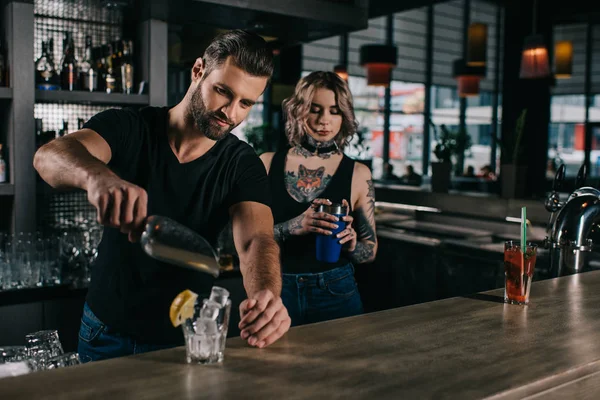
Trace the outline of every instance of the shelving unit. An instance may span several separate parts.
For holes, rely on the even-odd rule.
[[[36,102],[43,103],[59,103],[82,104],[109,105],[118,105],[122,106],[133,105],[139,105],[141,106],[149,104],[149,96],[145,94],[140,95],[136,94],[129,95],[118,93],[112,93],[76,91],[50,91],[36,90],[35,97]]]
[[[35,118],[42,118],[44,130],[57,130],[64,120],[68,122],[69,133],[76,130],[80,119],[88,119],[95,113],[107,108],[120,107],[166,106],[167,102],[166,82],[167,78],[168,25],[163,18],[157,17],[155,11],[146,7],[123,9],[123,13],[104,7],[104,3],[96,0],[0,0],[0,14],[4,18],[0,22],[6,38],[8,67],[10,72],[10,88],[0,88],[0,104],[5,112],[0,122],[1,136],[8,150],[6,160],[9,172],[9,184],[0,184],[3,206],[0,210],[0,226],[8,226],[12,232],[32,232],[36,230],[44,212],[55,212],[58,203],[60,212],[79,205],[73,203],[70,197],[64,201],[64,195],[38,189],[39,183],[32,161],[36,150]],[[144,95],[132,94],[74,91],[55,91],[51,92],[35,90],[34,62],[41,54],[41,41],[50,37],[54,38],[54,63],[59,64],[62,52],[62,39],[66,30],[73,33],[77,48],[82,48],[86,35],[92,35],[94,47],[113,40],[132,38],[134,42],[135,68],[135,82],[146,81],[146,90]],[[81,205],[87,204],[84,193]]]

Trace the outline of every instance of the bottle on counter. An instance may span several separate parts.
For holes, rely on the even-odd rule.
[[[86,45],[84,55],[82,61],[80,65],[80,81],[82,89],[88,91],[92,92],[97,90],[98,78],[98,73],[96,64],[93,59],[92,50],[92,38],[88,35],[86,38]]]
[[[59,130],[57,138],[58,137],[62,137],[68,134],[69,133],[68,128],[68,122],[67,120],[63,120],[63,128]]]
[[[116,80],[114,74],[112,55],[113,51],[111,43],[105,46],[105,51],[104,58],[106,63],[105,84],[106,93],[114,93],[116,89]]]
[[[6,164],[3,158],[2,150],[3,146],[4,145],[0,144],[0,183],[5,183],[7,180]]]
[[[35,73],[36,89],[45,90],[59,90],[60,88],[57,75],[51,53],[52,38],[49,42],[42,41],[42,54],[35,63]]]
[[[61,83],[62,89],[70,91],[77,90],[78,77],[77,66],[77,61],[75,55],[75,48],[73,38],[71,32],[66,32],[65,40],[63,42],[63,59],[61,65]]]
[[[121,61],[121,81],[122,89],[123,93],[128,94],[132,94],[133,90],[133,76],[134,72],[132,50],[133,45],[131,40],[123,42],[123,51]]]
[[[122,86],[121,83],[121,66],[123,54],[123,41],[117,39],[111,43],[112,48],[112,52],[111,56],[112,62],[113,76],[115,80],[114,91],[116,92],[121,91]]]

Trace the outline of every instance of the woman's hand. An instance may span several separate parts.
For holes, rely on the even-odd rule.
[[[327,235],[331,235],[333,229],[336,229],[339,222],[338,218],[336,216],[322,212],[317,212],[318,206],[322,204],[327,205],[332,205],[331,201],[327,199],[315,199],[310,206],[304,213],[289,221],[290,224],[289,229],[290,234],[295,235],[305,235],[311,233],[315,233]]]
[[[346,216],[342,217],[342,221],[346,221],[346,229],[336,235],[339,240],[340,244],[344,245],[344,250],[351,252],[355,250],[357,242],[357,234],[352,225],[353,221],[353,217],[348,214],[350,209],[349,204],[345,199],[341,202],[345,206],[347,211]]]

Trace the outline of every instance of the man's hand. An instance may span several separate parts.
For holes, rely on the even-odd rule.
[[[241,320],[239,324],[242,339],[247,340],[248,344],[255,347],[263,348],[273,343],[285,334],[289,329],[291,324],[291,320],[285,307],[280,297],[275,296],[270,290],[266,289],[256,293],[253,297],[245,300],[240,304],[240,314]]]
[[[130,242],[134,242],[139,240],[147,214],[147,194],[144,189],[121,179],[115,175],[103,175],[89,178],[86,186],[89,202],[97,209],[97,220],[100,224],[117,228],[123,233],[128,235]]]

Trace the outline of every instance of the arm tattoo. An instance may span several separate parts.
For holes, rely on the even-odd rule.
[[[355,229],[357,233],[357,237],[358,241],[354,250],[348,254],[353,262],[358,264],[371,261],[375,258],[375,250],[376,236],[374,226],[374,222],[368,218],[367,213],[361,206],[355,210]]]
[[[332,177],[331,175],[325,175],[325,168],[323,166],[313,170],[307,168],[301,164],[299,168],[297,177],[294,171],[286,171],[285,178],[285,182],[286,188],[291,197],[297,201],[302,203],[311,201],[318,197],[326,188]]]
[[[355,249],[350,255],[351,260],[355,263],[359,264],[367,262],[372,261],[374,257],[374,250],[375,244],[370,242],[357,242]]]
[[[368,217],[365,211],[362,207],[358,207],[355,211],[355,224],[354,226],[357,233],[357,240],[364,240],[375,241],[375,234],[374,225]]]
[[[290,220],[274,225],[274,233],[275,239],[280,245],[291,236],[301,229],[303,220],[304,218],[304,214],[302,214]]]
[[[371,180],[367,180],[368,190],[367,196],[368,200],[368,208],[367,213],[368,219],[374,223],[375,200],[375,192],[373,180],[369,179]]]

